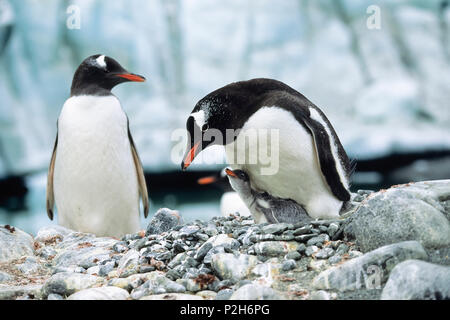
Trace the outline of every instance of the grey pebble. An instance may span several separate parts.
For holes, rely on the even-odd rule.
[[[326,259],[330,257],[334,254],[334,250],[330,247],[327,247],[320,250],[315,254],[315,258],[320,259]]]
[[[217,294],[215,298],[215,300],[229,300],[232,295],[233,294],[235,290],[234,290],[230,288],[226,288],[228,289],[223,289],[217,292]]]
[[[285,257],[288,260],[292,259],[295,260],[299,260],[301,258],[301,254],[297,251],[291,251],[287,253]]]
[[[296,264],[295,260],[291,259],[287,260],[285,260],[282,264],[282,270],[285,271],[289,271],[296,268],[297,265]]]
[[[319,243],[323,244],[325,242],[330,240],[329,236],[326,234],[321,234],[319,235],[314,237],[308,240],[306,244],[307,246],[316,245]]]

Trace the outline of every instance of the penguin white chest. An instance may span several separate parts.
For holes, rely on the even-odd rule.
[[[329,218],[338,217],[342,202],[333,195],[322,174],[316,153],[313,138],[309,132],[298,122],[290,112],[277,107],[264,107],[251,116],[245,124],[235,142],[226,145],[227,160],[233,169],[240,169],[246,171],[250,178],[253,189],[267,192],[275,197],[294,200],[305,207],[309,215],[313,218]],[[262,138],[265,134],[268,138]],[[241,160],[245,158],[245,163]]]
[[[94,233],[100,236],[121,236],[126,233],[131,233],[139,230],[139,196],[137,175],[132,155],[128,132],[127,119],[116,96],[76,96],[67,100],[63,107],[58,122],[58,141],[55,164],[54,177],[54,192],[59,224],[72,229],[80,231]]]

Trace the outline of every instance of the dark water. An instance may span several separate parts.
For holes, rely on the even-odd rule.
[[[164,207],[179,210],[185,221],[191,221],[197,219],[203,219],[207,220],[215,216],[220,215],[219,203],[222,192],[216,188],[189,191],[183,190],[166,190],[163,192],[150,192],[150,214],[146,220],[141,214],[141,227],[145,228],[152,216],[159,208]],[[12,225],[27,232],[35,235],[40,228],[52,224],[57,224],[57,213],[53,221],[49,220],[47,215],[45,206],[46,192],[46,172],[25,178],[29,190],[24,199],[24,208],[17,210],[7,210],[4,208],[0,208],[0,224],[7,224]]]
[[[150,185],[149,192],[151,204],[149,217],[145,219],[141,214],[141,227],[145,228],[154,213],[161,207],[167,207],[179,211],[186,222],[197,219],[208,220],[213,217],[220,215],[220,199],[225,187],[229,187],[227,181],[211,186],[198,186],[197,182],[198,178],[212,173],[210,172],[191,172],[184,173],[175,172],[151,174],[145,176]],[[16,180],[6,186],[0,186],[0,224],[10,224],[34,235],[41,227],[57,223],[57,213],[53,222],[48,219],[45,206],[46,180],[46,172],[25,177],[25,184],[28,189],[27,194]],[[423,160],[416,162],[414,166],[401,166],[406,164],[392,159],[387,162],[390,166],[395,165],[401,168],[396,170],[386,170],[379,166],[380,161],[366,164],[368,168],[364,168],[365,163],[360,163],[359,168],[368,170],[356,172],[353,176],[352,191],[363,189],[378,190],[392,185],[414,181],[441,179],[448,179],[450,175],[450,156],[434,160]],[[10,196],[12,192],[11,184],[16,192],[26,195],[22,198],[15,198]],[[9,210],[5,209],[5,203],[8,203]],[[368,171],[371,169],[384,169],[377,171]]]

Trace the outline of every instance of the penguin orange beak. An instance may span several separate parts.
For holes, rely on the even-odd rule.
[[[194,159],[197,154],[200,144],[200,142],[197,142],[189,151],[186,155],[182,164],[183,171],[184,170],[186,170],[190,165]]]
[[[217,178],[214,176],[206,176],[208,177],[204,177],[197,180],[197,183],[200,185],[206,185],[211,184],[217,181]]]
[[[117,74],[118,77],[124,78],[128,80],[128,81],[139,82],[144,82],[146,80],[145,77],[138,75],[130,73],[125,73],[121,74]]]
[[[233,177],[237,177],[236,175],[231,169],[227,168],[225,169],[225,173],[229,176]]]

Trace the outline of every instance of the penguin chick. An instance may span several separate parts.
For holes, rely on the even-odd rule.
[[[289,223],[306,222],[311,220],[303,206],[290,199],[283,199],[271,196],[266,192],[259,192],[252,189],[250,179],[247,173],[241,170],[232,170],[226,167],[225,171],[232,187],[236,191],[247,206],[252,214],[256,223],[262,223],[266,222],[273,223]]]

